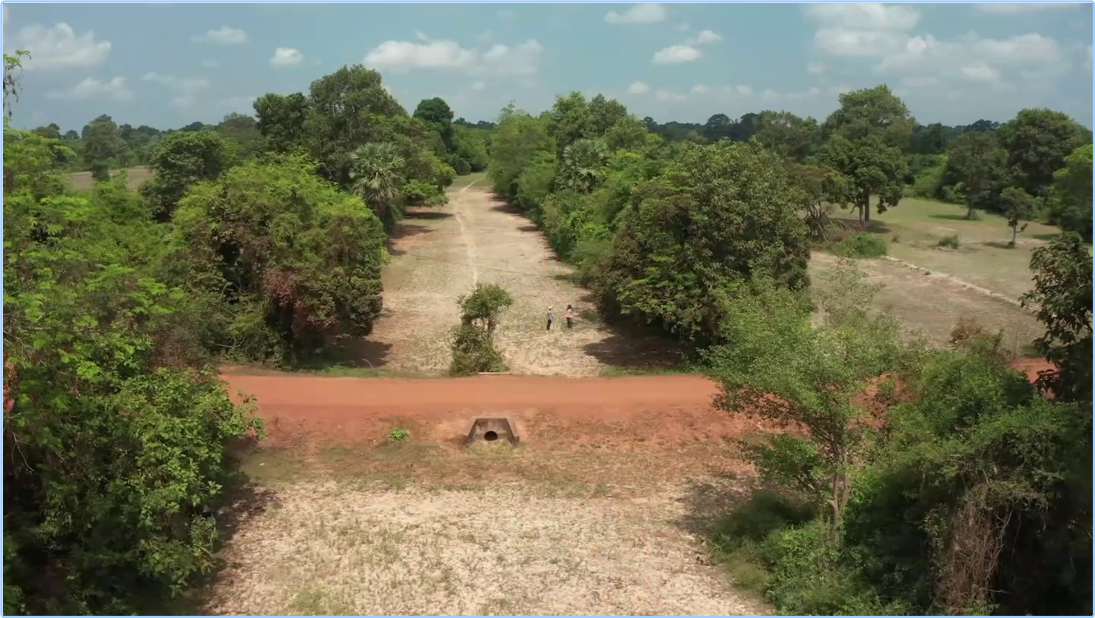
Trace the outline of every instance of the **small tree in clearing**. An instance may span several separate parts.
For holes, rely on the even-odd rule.
[[[513,304],[513,299],[507,291],[495,284],[478,284],[470,295],[462,296],[457,301],[462,310],[461,323],[453,331],[451,375],[468,375],[485,371],[505,371],[505,364],[493,344],[493,334],[498,324],[502,312]]]
[[[1004,215],[1013,234],[1008,246],[1013,249],[1016,244],[1016,237],[1018,233],[1026,229],[1027,224],[1022,222],[1028,221],[1033,214],[1035,207],[1035,199],[1021,188],[1009,187],[1003,190],[1000,197]]]
[[[824,287],[830,291],[817,298],[824,314],[824,326],[813,328],[804,299],[787,290],[766,285],[741,293],[727,294],[723,301],[729,304],[722,325],[722,340],[730,342],[708,350],[709,375],[722,385],[714,404],[722,410],[753,415],[784,427],[805,430],[805,437],[771,433],[760,443],[738,442],[747,457],[763,476],[831,507],[834,540],[839,540],[842,517],[851,493],[849,468],[869,426],[863,422],[868,413],[854,399],[864,391],[871,380],[900,369],[909,349],[900,344],[898,323],[889,316],[872,314],[865,310],[878,288],[866,287],[859,272],[845,263]]]

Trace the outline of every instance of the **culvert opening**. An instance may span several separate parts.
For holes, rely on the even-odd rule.
[[[483,438],[487,441],[494,441],[498,439],[498,433],[492,430],[484,433]]]

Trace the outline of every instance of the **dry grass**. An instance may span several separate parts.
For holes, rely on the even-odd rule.
[[[127,187],[131,190],[135,190],[152,176],[152,172],[145,166],[138,166],[123,170],[128,174],[127,183]],[[94,182],[91,176],[91,172],[84,172],[68,173],[65,178],[73,189],[80,190],[90,189]],[[117,174],[120,170],[113,170],[112,176]]]
[[[979,220],[965,220],[966,207],[934,201],[906,198],[896,207],[881,215],[872,215],[872,230],[885,238],[889,245],[889,255],[928,269],[935,273],[945,273],[980,287],[1017,299],[1032,287],[1029,263],[1032,251],[1061,230],[1033,221],[1018,237],[1016,248],[1007,248],[1012,233],[1002,216],[978,211]],[[939,239],[956,234],[960,242],[958,250],[938,247]],[[837,214],[839,219],[854,220],[854,216],[845,212]]]
[[[1005,330],[1004,347],[1018,355],[1023,355],[1029,343],[1045,330],[1032,315],[1011,301],[994,296],[988,291],[969,286],[949,275],[936,272],[927,273],[891,260],[871,259],[857,261],[857,266],[865,273],[871,283],[880,283],[884,286],[876,299],[876,307],[886,310],[900,320],[909,330],[922,332],[929,342],[938,345],[946,345],[951,331],[960,318],[972,318],[991,331]],[[815,286],[822,284],[820,273],[837,266],[839,259],[826,253],[813,253],[810,268]]]
[[[459,319],[457,297],[470,291],[476,283],[496,283],[508,290],[516,302],[506,313],[496,334],[500,351],[513,373],[538,375],[594,376],[611,366],[666,366],[678,360],[665,341],[651,336],[629,337],[604,326],[597,317],[590,293],[573,283],[573,268],[560,262],[530,221],[513,212],[490,194],[480,175],[458,179],[445,207],[412,210],[396,231],[391,263],[385,273],[385,312],[368,341],[359,343],[359,354],[372,367],[404,373],[445,374],[450,363],[449,332]],[[574,305],[578,318],[572,331],[565,328],[563,316],[566,304]],[[546,330],[547,307],[554,307],[556,322],[551,333]]]
[[[245,521],[224,554],[229,566],[221,575],[204,610],[214,614],[467,615],[536,615],[657,614],[748,615],[766,612],[763,607],[733,593],[718,570],[706,565],[702,546],[688,530],[688,495],[671,488],[654,488],[646,495],[625,500],[593,496],[545,496],[515,483],[460,490],[409,487],[401,491],[377,491],[329,482],[319,485],[299,485],[279,491],[274,504]]]

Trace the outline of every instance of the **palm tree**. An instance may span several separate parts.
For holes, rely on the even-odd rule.
[[[393,144],[372,142],[361,146],[352,154],[353,162],[351,177],[353,181],[352,189],[380,218],[387,227],[395,223],[394,209],[399,198],[402,181],[400,174],[403,164],[403,159],[397,152]]]
[[[563,153],[565,175],[567,184],[574,190],[585,193],[591,192],[600,181],[607,163],[608,153],[607,148],[603,142],[593,139],[580,139],[567,146]]]

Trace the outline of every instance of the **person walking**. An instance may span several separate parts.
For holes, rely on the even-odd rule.
[[[549,306],[547,313],[547,330],[550,332],[553,321],[553,308]]]
[[[572,328],[572,321],[574,317],[574,312],[572,306],[568,304],[565,311],[565,317],[567,328],[570,329]]]

